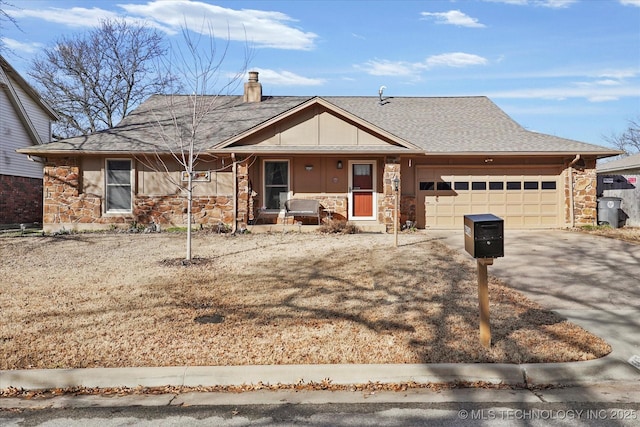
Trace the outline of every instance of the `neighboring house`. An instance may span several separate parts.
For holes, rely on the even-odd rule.
[[[11,66],[4,58],[0,55],[0,224],[8,224],[42,222],[43,212],[43,164],[39,158],[29,157],[16,153],[16,149],[28,146],[38,146],[51,140],[51,123],[58,119],[56,114],[39,96],[36,92]]]
[[[607,197],[617,197],[622,199],[620,208],[622,212],[622,216],[628,226],[640,227],[640,153],[597,165],[598,185],[597,184],[598,196]]]
[[[214,226],[223,223],[235,228],[259,221],[281,222],[284,199],[316,199],[334,218],[352,221],[366,229],[390,230],[395,212],[394,178],[400,178],[400,222],[414,221],[419,228],[463,228],[463,214],[492,213],[504,218],[506,228],[553,228],[596,223],[596,159],[621,154],[603,147],[524,130],[486,97],[264,97],[256,72],[250,72],[243,96],[213,96],[208,100],[218,106],[199,130],[199,153],[193,211],[195,223]],[[176,97],[153,95],[115,127],[95,134],[22,149],[18,152],[46,157],[44,217],[44,230],[103,228],[113,224],[142,223],[185,224],[186,201],[164,172],[153,166],[155,155],[160,155],[173,179],[181,179],[181,169],[172,161],[161,141],[169,136],[157,123],[170,122],[175,114],[178,120],[190,120],[189,96]],[[182,108],[170,107],[170,101]]]

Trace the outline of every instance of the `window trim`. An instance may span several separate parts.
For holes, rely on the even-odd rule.
[[[292,180],[291,171],[291,163],[290,159],[276,158],[271,159],[263,159],[262,166],[262,196],[261,200],[262,208],[269,210],[273,210],[266,207],[267,184],[266,167],[266,163],[274,163],[283,162],[287,164],[287,183],[286,188],[287,198],[291,198],[291,184]],[[282,209],[278,208],[274,210]]]
[[[128,158],[106,158],[104,165],[104,181],[105,185],[104,192],[104,214],[129,214],[133,212],[134,186],[134,164],[132,159]],[[130,204],[129,209],[109,209],[109,187],[115,185],[109,183],[109,161],[125,161],[129,162],[129,166],[130,180],[128,185],[130,194]],[[125,187],[125,185],[119,184],[117,186]]]

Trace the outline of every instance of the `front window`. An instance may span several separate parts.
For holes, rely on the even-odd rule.
[[[131,212],[132,208],[131,160],[106,160],[106,212]]]
[[[289,189],[289,166],[288,161],[265,161],[264,166],[264,171],[265,175],[264,180],[265,185],[264,200],[264,206],[268,209],[281,209],[287,197]]]

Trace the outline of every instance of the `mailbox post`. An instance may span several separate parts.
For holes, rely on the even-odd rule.
[[[491,344],[491,338],[489,308],[488,281],[488,275],[487,266],[492,265],[495,258],[504,256],[504,225],[502,219],[492,214],[481,214],[477,215],[464,215],[465,250],[477,259],[477,266],[478,292],[480,316],[480,342],[485,348],[490,348]]]

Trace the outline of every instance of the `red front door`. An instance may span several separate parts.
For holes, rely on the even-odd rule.
[[[352,163],[350,172],[351,176],[351,217],[357,217],[370,218],[374,216],[374,163],[370,162],[364,163],[356,163]]]

